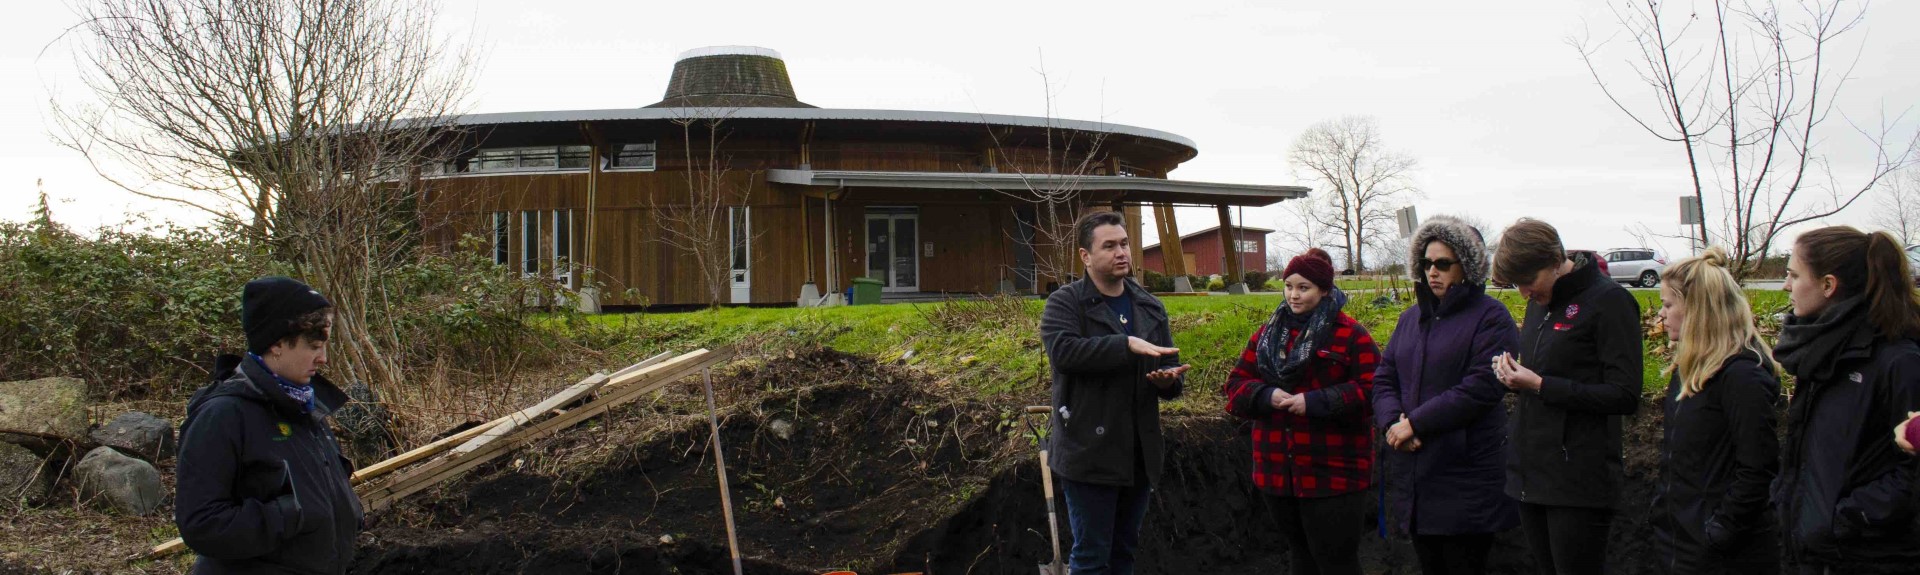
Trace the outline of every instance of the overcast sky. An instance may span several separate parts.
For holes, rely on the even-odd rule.
[[[484,56],[470,109],[489,112],[637,107],[659,100],[677,54],[692,47],[735,44],[765,46],[783,53],[800,99],[822,107],[905,109],[1037,115],[1046,113],[1038,69],[1042,61],[1056,83],[1055,115],[1161,129],[1195,140],[1201,154],[1172,173],[1176,179],[1258,184],[1304,184],[1286,165],[1287,148],[1308,125],[1346,115],[1375,116],[1390,146],[1419,160],[1416,179],[1426,196],[1413,201],[1422,216],[1462,212],[1499,226],[1527,214],[1559,226],[1570,247],[1605,248],[1638,244],[1625,230],[1641,222],[1660,233],[1677,233],[1677,197],[1690,191],[1682,149],[1650,137],[1603,98],[1567,40],[1585,33],[1605,39],[1619,29],[1605,3],[1564,1],[1402,2],[970,2],[962,4],[737,1],[718,3],[481,0],[446,2],[443,32],[472,38]],[[70,64],[57,37],[77,21],[72,9],[58,2],[31,2],[11,8],[0,29],[0,219],[24,219],[43,178],[58,220],[81,229],[119,222],[133,214],[195,222],[193,214],[119,191],[98,178],[77,154],[51,144],[45,119],[49,95],[73,91]],[[1849,118],[1869,125],[1902,112],[1910,135],[1920,99],[1920,2],[1884,0],[1873,5],[1865,28],[1844,44],[1859,55],[1839,105]],[[1836,129],[1825,141],[1844,184],[1868,157],[1859,135]],[[1267,228],[1288,225],[1278,209],[1247,210],[1246,223]],[[1181,212],[1183,231],[1217,224],[1211,209]],[[1868,223],[1872,201],[1836,218],[1839,223]],[[1684,241],[1668,241],[1658,247],[1685,252]]]

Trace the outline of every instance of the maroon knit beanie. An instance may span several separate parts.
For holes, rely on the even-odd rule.
[[[1281,275],[1283,281],[1297,274],[1301,276],[1324,291],[1331,291],[1334,285],[1334,269],[1328,260],[1310,254],[1293,257]]]

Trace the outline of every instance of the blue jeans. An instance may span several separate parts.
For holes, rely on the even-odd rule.
[[[1150,486],[1121,487],[1077,482],[1062,479],[1073,544],[1069,559],[1070,570],[1075,575],[1132,575],[1134,568],[1134,554],[1139,544],[1139,535],[1151,490]]]

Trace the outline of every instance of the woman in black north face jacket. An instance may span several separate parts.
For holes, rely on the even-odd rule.
[[[1674,360],[1666,370],[1670,383],[1664,402],[1664,431],[1661,441],[1661,462],[1652,518],[1661,570],[1671,574],[1767,575],[1779,572],[1779,556],[1768,490],[1778,468],[1778,439],[1775,431],[1781,386],[1770,350],[1759,335],[1751,308],[1739,284],[1726,269],[1726,255],[1720,248],[1711,248],[1700,256],[1677,262],[1661,274],[1661,323],[1676,346]]]
[[[331,304],[309,287],[287,278],[262,278],[245,286],[242,314],[250,351],[244,356],[223,356],[216,367],[214,383],[197,391],[189,401],[178,458],[175,522],[185,543],[200,557],[191,571],[196,575],[238,573],[342,574],[352,562],[363,511],[350,482],[351,471],[324,419],[348,401],[345,394],[316,373],[326,362],[325,342],[331,325]]]
[[[1915,464],[1896,444],[1891,431],[1920,405],[1920,317],[1909,269],[1901,243],[1884,232],[1866,233],[1837,225],[1801,234],[1791,253],[1786,284],[1793,310],[1783,326],[1775,354],[1797,382],[1790,404],[1781,470],[1772,494],[1784,534],[1787,558],[1805,573],[1912,573],[1920,563],[1920,530],[1916,530]]]

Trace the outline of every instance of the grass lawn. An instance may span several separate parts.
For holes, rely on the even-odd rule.
[[[1045,396],[1049,372],[1037,332],[1042,300],[1001,298],[986,300],[825,308],[725,308],[682,313],[589,315],[584,329],[602,330],[614,355],[641,356],[666,350],[739,344],[768,352],[815,344],[885,360],[914,365],[938,377],[944,384],[965,386],[986,397],[1029,402]],[[1216,296],[1164,298],[1183,361],[1191,365],[1188,395],[1173,405],[1175,410],[1218,410],[1217,386],[1223,381],[1257,326],[1266,320],[1280,300],[1270,295]],[[1392,338],[1389,332],[1408,303],[1404,301],[1375,306],[1372,297],[1356,296],[1346,311],[1370,329],[1383,346]],[[1779,324],[1772,316],[1786,306],[1785,293],[1771,290],[1748,292],[1764,333],[1771,335]],[[1644,388],[1651,392],[1666,386],[1659,372],[1665,366],[1664,337],[1649,334]],[[1645,318],[1651,318],[1658,308],[1658,291],[1634,291]],[[1491,291],[1519,318],[1526,302],[1513,290]]]

